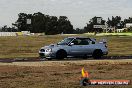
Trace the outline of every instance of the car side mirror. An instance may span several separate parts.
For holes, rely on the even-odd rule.
[[[93,44],[92,40],[91,42],[90,40],[89,44]]]
[[[73,46],[74,44],[75,43],[70,43],[70,46]]]

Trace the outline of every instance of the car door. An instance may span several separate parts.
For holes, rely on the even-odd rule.
[[[93,48],[94,44],[91,43],[93,42],[89,39],[83,39],[81,43],[80,43],[82,46],[82,50],[84,55],[87,55],[85,54],[90,55],[92,54],[94,49]]]
[[[82,56],[84,52],[85,52],[83,47],[85,46],[80,44],[81,41],[83,41],[79,38],[76,39],[75,39],[70,43],[73,43],[73,45],[69,46],[70,48],[70,55],[73,56]]]
[[[81,56],[88,55],[92,55],[93,51],[94,51],[95,45],[96,44],[92,43],[94,41],[92,41],[88,38],[76,38],[78,39],[73,39],[75,40],[71,42],[75,44],[68,47],[70,47],[69,51],[70,49],[70,54],[76,56]]]

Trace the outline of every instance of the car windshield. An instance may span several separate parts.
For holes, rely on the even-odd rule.
[[[75,38],[65,38],[65,39],[58,43],[58,45],[67,45]]]

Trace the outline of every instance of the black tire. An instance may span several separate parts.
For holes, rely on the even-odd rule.
[[[94,59],[101,59],[101,58],[103,55],[102,50],[96,50],[92,53],[94,54],[92,55]]]
[[[87,55],[85,55],[81,58],[86,59],[88,58]]]
[[[65,50],[59,50],[56,54],[56,59],[62,60],[63,59],[67,57],[67,54]]]

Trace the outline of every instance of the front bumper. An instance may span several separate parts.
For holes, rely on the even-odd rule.
[[[103,55],[108,55],[108,52],[103,52]]]
[[[40,58],[41,57],[45,57],[45,54],[43,53],[39,53]]]
[[[51,52],[39,52],[39,56],[42,58],[55,58],[55,54]]]

